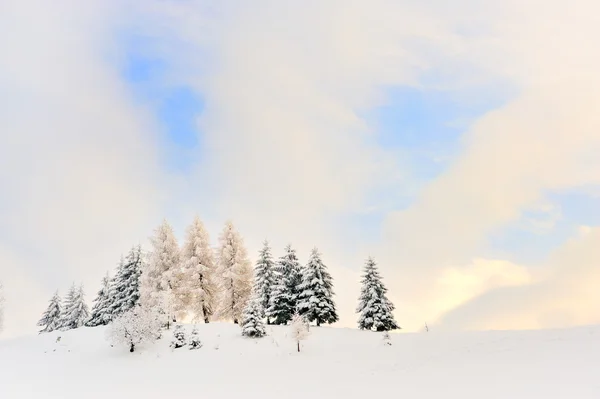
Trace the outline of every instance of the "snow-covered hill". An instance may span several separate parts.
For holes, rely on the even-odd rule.
[[[392,346],[384,346],[381,334],[354,330],[312,327],[310,337],[303,343],[303,352],[297,353],[285,327],[269,327],[269,336],[258,341],[241,337],[237,325],[214,323],[198,326],[204,347],[194,351],[184,348],[173,350],[169,347],[172,333],[166,332],[163,340],[132,354],[123,348],[111,348],[105,339],[105,327],[88,328],[0,342],[0,399],[41,398],[76,399],[165,398],[279,398],[471,398],[549,399],[560,398],[600,398],[600,327],[590,327],[566,330],[503,332],[392,334]]]

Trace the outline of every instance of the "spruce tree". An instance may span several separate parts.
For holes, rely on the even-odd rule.
[[[172,284],[172,280],[176,271],[180,266],[180,253],[175,235],[172,228],[165,219],[162,224],[155,230],[155,234],[151,239],[152,248],[149,257],[149,261],[142,270],[141,298],[143,305],[149,308],[155,308],[159,313],[164,315],[165,322],[168,328],[169,323],[174,319]]]
[[[383,283],[375,261],[370,256],[365,265],[364,272],[361,283],[362,285],[357,311],[360,315],[358,322],[358,327],[363,330],[387,331],[400,328],[397,324],[392,313],[394,309],[394,304],[386,297],[387,289]]]
[[[57,290],[49,302],[47,310],[43,313],[42,317],[38,322],[36,326],[43,327],[38,333],[46,333],[51,332],[60,328],[61,326],[61,320],[62,312],[61,299]]]
[[[87,326],[92,327],[108,324],[112,319],[111,308],[110,283],[111,280],[107,271],[106,277],[103,277],[101,287],[94,302],[92,309],[90,318],[86,324]]]
[[[326,323],[330,324],[338,321],[338,317],[333,299],[333,287],[332,278],[322,260],[320,254],[315,247],[312,251],[308,264],[302,271],[302,283],[300,287],[300,292],[298,300],[298,313],[310,322],[315,321],[317,326]]]
[[[297,309],[298,296],[300,292],[301,276],[301,268],[295,251],[289,244],[285,249],[285,255],[280,258],[275,268],[273,277],[275,281],[273,285],[266,314],[268,318],[272,320],[274,324],[282,325],[290,322]]]
[[[114,318],[131,309],[137,304],[140,298],[140,282],[143,264],[143,258],[141,245],[132,247],[125,259],[121,259],[117,272],[113,280],[109,291],[110,295],[109,303],[110,309],[110,317]]]
[[[220,318],[227,319],[232,319],[234,323],[238,324],[241,319],[244,310],[250,297],[252,289],[253,270],[245,248],[242,237],[235,229],[232,223],[228,221],[219,239],[218,267],[217,271],[221,293],[219,312]]]
[[[69,291],[61,318],[61,329],[66,330],[75,329],[83,326],[90,316],[88,307],[85,301],[85,297],[82,285],[78,288],[73,284]]]
[[[183,326],[179,324],[177,325],[176,325],[173,331],[173,338],[171,342],[170,346],[175,349],[180,348],[188,344],[187,343],[187,342],[185,334],[185,330]]]
[[[206,324],[215,312],[217,297],[217,289],[215,280],[216,268],[213,251],[210,245],[209,236],[201,220],[195,216],[193,223],[188,227],[186,239],[181,252],[181,267],[176,274],[174,286],[176,312],[181,317],[191,313],[195,320],[203,320]]]
[[[267,334],[266,333],[265,327],[262,319],[264,312],[262,308],[260,297],[257,295],[253,295],[253,298],[249,301],[247,306],[243,313],[242,322],[242,335],[251,338],[260,338]]]
[[[202,347],[202,343],[200,339],[199,332],[196,326],[194,326],[189,339],[189,349],[191,350],[198,349]]]
[[[254,289],[261,304],[261,308],[264,314],[269,305],[271,296],[274,289],[275,279],[275,264],[272,257],[268,241],[264,240],[263,248],[259,254],[259,258],[256,264],[255,268]],[[270,318],[267,316],[267,324],[270,324]]]

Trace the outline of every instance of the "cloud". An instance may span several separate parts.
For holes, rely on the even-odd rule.
[[[597,266],[600,261],[600,252],[596,249],[600,238],[600,228],[582,228],[580,237],[572,239],[550,256],[543,269],[537,270],[538,277],[530,283],[490,290],[468,301],[444,315],[439,321],[437,327],[441,329],[465,328],[478,329],[518,329],[559,328],[587,324],[600,321],[600,310],[598,306],[600,295],[597,288],[600,283],[600,273]]]
[[[2,192],[0,203],[0,234],[3,249],[0,276],[6,289],[7,309],[6,336],[32,330],[50,295],[59,287],[63,292],[75,280],[95,289],[102,274],[114,268],[119,254],[146,237],[161,212],[159,205],[162,198],[154,132],[150,116],[134,105],[118,73],[118,51],[110,37],[115,17],[109,3],[92,2],[83,6],[75,2],[48,3],[39,1],[7,1],[0,6],[0,116],[3,125],[0,134],[0,185]],[[88,297],[95,292],[88,290]]]

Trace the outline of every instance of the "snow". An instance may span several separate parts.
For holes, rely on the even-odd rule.
[[[600,362],[600,326],[575,329],[509,332],[429,333],[390,333],[392,346],[383,345],[383,333],[312,326],[299,354],[287,326],[267,326],[267,336],[258,340],[241,337],[239,326],[227,323],[198,324],[198,333],[204,347],[194,350],[169,348],[173,331],[166,331],[160,341],[131,354],[123,348],[111,347],[105,339],[106,327],[84,328],[0,342],[0,398],[14,399],[29,398],[91,399],[96,398],[262,398],[359,398],[372,397],[513,399],[600,398],[600,381],[597,376]],[[186,327],[188,334],[193,329],[191,325]]]

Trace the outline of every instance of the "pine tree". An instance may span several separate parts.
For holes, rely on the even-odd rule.
[[[195,325],[191,333],[189,341],[189,350],[198,349],[202,347],[202,343],[199,336],[199,332],[196,326]]]
[[[260,251],[258,260],[255,267],[254,289],[261,304],[261,308],[264,313],[269,306],[271,295],[274,289],[275,281],[275,264],[272,258],[271,251],[268,241],[264,240],[263,249]],[[267,324],[270,324],[270,318],[267,316]]]
[[[94,302],[92,309],[90,318],[86,324],[86,326],[93,327],[107,324],[112,320],[111,313],[110,279],[108,272],[104,278],[103,276],[101,287]]]
[[[155,234],[151,239],[152,248],[148,264],[143,269],[142,274],[141,299],[145,307],[152,308],[161,308],[156,310],[165,315],[165,323],[168,327],[169,323],[174,319],[174,313],[170,305],[173,303],[172,292],[172,280],[176,271],[180,266],[180,253],[177,242],[172,228],[166,220],[156,229]]]
[[[138,245],[131,248],[126,258],[121,260],[115,277],[112,281],[109,291],[109,318],[114,318],[134,307],[140,299],[140,282],[143,265],[143,257],[141,247],[142,246]]]
[[[262,308],[260,297],[255,293],[243,313],[242,324],[242,335],[251,338],[260,338],[267,334],[265,328],[262,318],[263,319],[264,312]]]
[[[184,330],[183,326],[178,324],[179,325],[176,325],[173,331],[173,339],[171,342],[170,346],[175,349],[180,348],[186,345],[187,345],[185,334],[185,330]]]
[[[333,289],[332,278],[321,259],[320,254],[315,247],[311,253],[310,259],[303,271],[298,304],[298,311],[304,318],[310,322],[315,321],[318,327],[323,323],[333,323],[338,321],[338,317],[333,299]]]
[[[357,311],[360,315],[358,322],[358,327],[363,330],[387,331],[399,328],[392,313],[394,309],[394,305],[388,299],[386,295],[387,290],[383,283],[375,261],[370,256],[365,265],[363,277],[361,282],[362,286]]]
[[[90,316],[88,307],[85,301],[85,296],[82,285],[78,288],[73,284],[69,291],[61,318],[61,329],[66,330],[75,329],[83,326]]]
[[[282,325],[290,322],[297,309],[298,297],[300,292],[301,278],[301,268],[295,251],[289,244],[285,249],[285,255],[280,258],[278,263],[275,267],[274,274],[275,281],[273,285],[266,314],[268,318],[272,319],[274,324]]]
[[[231,319],[237,324],[241,319],[243,310],[244,310],[250,297],[252,289],[252,267],[245,248],[242,237],[235,229],[232,223],[228,221],[220,237],[219,255],[217,273],[220,278],[219,286],[222,293],[220,300],[219,313],[220,318],[225,319]]]
[[[43,313],[42,318],[38,322],[36,326],[43,327],[40,331],[40,333],[46,333],[51,332],[60,328],[61,324],[61,318],[62,312],[61,299],[57,290],[51,299],[47,310]]]
[[[182,249],[181,262],[182,267],[177,274],[174,285],[175,303],[177,314],[182,317],[189,313],[193,314],[195,320],[203,320],[207,324],[215,311],[217,290],[215,281],[216,267],[208,233],[207,233],[201,220],[196,216],[187,231],[186,239]]]

